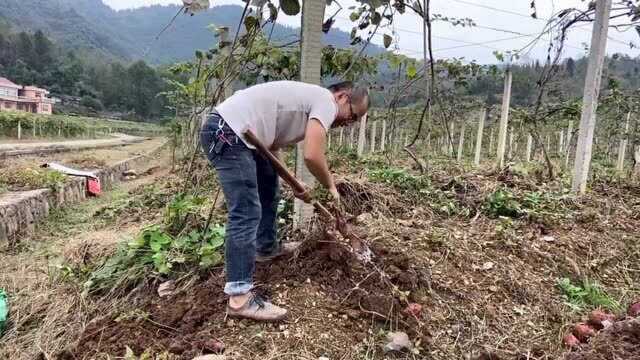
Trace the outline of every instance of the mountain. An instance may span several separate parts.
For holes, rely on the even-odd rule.
[[[141,59],[156,64],[168,63],[192,58],[196,49],[208,49],[216,45],[216,40],[208,26],[212,24],[236,29],[242,13],[243,7],[230,5],[218,6],[192,16],[180,14],[161,36],[155,40],[158,34],[178,12],[181,7],[175,6],[152,6],[130,10],[116,11],[107,6],[100,0],[2,0],[3,4],[0,8],[0,19],[11,26],[12,30],[32,31],[41,30],[49,37],[65,48],[89,50],[107,57],[129,60]],[[350,37],[348,33],[333,28],[324,38],[325,44],[343,48],[350,46]],[[296,39],[299,35],[299,29],[277,24],[273,30],[273,39],[285,41]],[[369,53],[378,53],[384,50],[377,46],[370,45]]]

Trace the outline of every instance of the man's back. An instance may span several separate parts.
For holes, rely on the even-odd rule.
[[[337,114],[337,107],[332,93],[321,86],[292,81],[277,81],[257,85],[239,91],[215,108],[238,136],[247,129],[251,129],[262,142],[269,147],[278,148],[298,142],[304,138],[307,123],[310,118],[317,118],[328,132]]]

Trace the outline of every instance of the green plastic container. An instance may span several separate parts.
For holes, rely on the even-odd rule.
[[[0,289],[0,336],[2,335],[6,326],[8,314],[8,307],[7,298],[6,294],[4,290]]]

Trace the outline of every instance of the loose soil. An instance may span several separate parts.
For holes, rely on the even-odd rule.
[[[257,282],[277,284],[285,288],[284,292],[268,289],[261,289],[269,296],[281,299],[284,293],[292,292],[292,298],[284,300],[291,307],[292,317],[283,327],[295,326],[296,318],[305,312],[295,300],[305,299],[300,294],[322,291],[324,299],[321,306],[327,311],[335,312],[344,320],[351,321],[350,328],[368,326],[372,318],[380,322],[395,321],[400,322],[409,329],[413,338],[421,338],[423,344],[430,338],[422,332],[422,320],[400,312],[406,306],[401,299],[393,294],[392,284],[398,284],[397,292],[421,289],[427,278],[410,268],[408,257],[400,253],[390,253],[384,249],[375,249],[377,264],[361,264],[344,246],[309,239],[299,254],[292,259],[280,259],[271,264],[257,266]],[[213,274],[201,284],[165,299],[160,298],[150,288],[149,301],[141,305],[139,314],[116,314],[98,320],[88,325],[75,348],[69,349],[66,354],[81,358],[91,358],[100,354],[123,355],[126,346],[138,354],[148,350],[159,352],[167,351],[183,359],[190,359],[202,353],[215,353],[215,341],[231,339],[241,335],[244,326],[237,328],[225,321],[226,297],[219,291],[224,285],[224,278],[219,274]],[[365,334],[349,331],[342,346],[348,346],[349,342],[356,344],[364,338]]]
[[[566,360],[604,360],[615,359],[636,360],[640,359],[640,318],[636,318],[616,322],[610,327],[600,332],[590,343],[585,345],[579,350],[566,356]]]

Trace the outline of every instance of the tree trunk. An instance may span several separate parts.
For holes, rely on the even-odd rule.
[[[342,148],[343,144],[344,129],[342,126],[339,131],[339,136],[338,147],[341,148]]]

